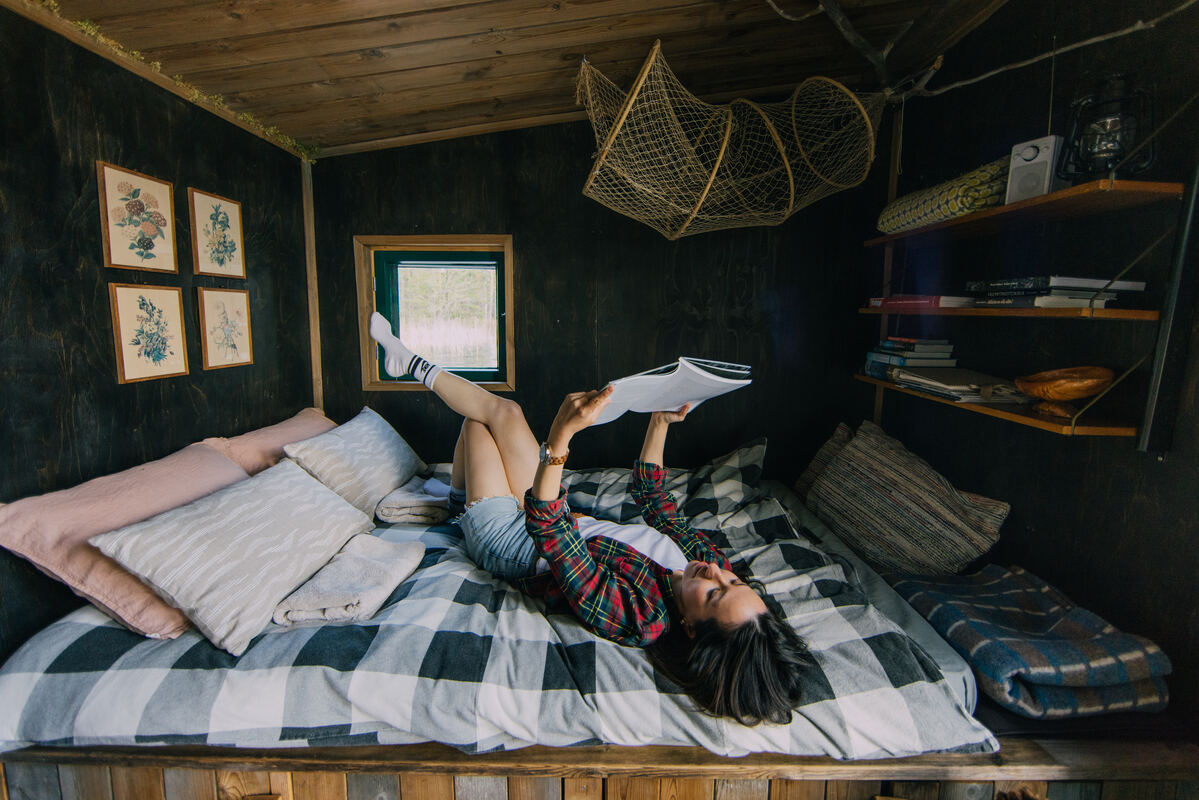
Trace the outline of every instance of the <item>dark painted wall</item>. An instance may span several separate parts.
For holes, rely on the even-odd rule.
[[[1013,504],[993,561],[1023,565],[1122,629],[1151,637],[1172,657],[1176,671],[1170,682],[1175,709],[1193,714],[1199,702],[1199,609],[1195,589],[1199,536],[1199,328],[1189,331],[1190,353],[1173,446],[1163,460],[1136,451],[1132,440],[1062,437],[889,394],[884,411],[884,426],[957,482]],[[1053,271],[1059,274],[1113,275],[1175,221],[1179,205],[1167,204],[1130,214],[1110,215],[1069,223],[1031,225],[980,241],[897,254],[897,279],[906,289],[959,290],[965,278]],[[1013,144],[1045,135],[1049,117],[1051,64],[1047,61],[933,98],[910,100],[906,106],[901,193],[934,184],[1005,154]],[[911,319],[904,330],[952,338],[963,364],[1010,377],[1052,367],[1099,364],[1122,371],[1154,347],[1155,326],[1131,323],[959,320]],[[1014,0],[951,51],[932,88],[1052,49],[1055,35],[1059,46],[1122,27],[1165,11],[1173,2],[1123,3],[1110,0]],[[1160,119],[1171,113],[1199,87],[1199,64],[1193,47],[1199,39],[1199,10],[1190,9],[1155,29],[1059,56],[1053,78],[1052,133],[1067,133],[1070,100],[1097,77],[1127,70],[1156,84]],[[1194,168],[1199,138],[1199,106],[1161,133],[1157,165],[1137,178],[1186,182]],[[1126,391],[1094,408],[1096,414],[1121,414],[1138,423],[1147,370],[1140,369]],[[1149,282],[1148,300],[1159,300],[1172,251],[1168,242],[1135,275]],[[1199,268],[1193,253],[1187,269]]]
[[[850,396],[862,398],[850,376],[864,346],[856,314],[866,256],[859,245],[868,232],[878,190],[865,185],[821,201],[780,226],[711,233],[669,242],[650,228],[611,211],[580,194],[596,147],[588,123],[577,123],[317,161],[314,169],[326,406],[333,418],[344,419],[367,403],[390,419],[426,460],[449,460],[460,421],[426,392],[363,393],[360,388],[352,236],[362,234],[511,233],[515,241],[516,400],[524,406],[535,434],[544,436],[564,394],[690,355],[748,363],[755,368],[754,384],[702,407],[672,433],[666,459],[675,464],[694,464],[758,436],[769,436],[768,460],[777,473],[798,473],[802,462],[831,431]],[[632,414],[575,438],[572,466],[630,464],[639,449],[646,417]],[[876,171],[871,181],[885,180],[885,173]]]
[[[276,421],[311,403],[299,163],[294,157],[7,10],[0,10],[0,408],[0,502],[60,488],[157,458],[207,436],[236,433]],[[173,183],[178,275],[103,267],[95,160],[99,158]],[[108,295],[110,281],[182,287],[189,375],[118,386]],[[187,196],[188,185],[237,200],[243,205],[247,281],[193,275]],[[196,289],[201,286],[249,289],[255,364],[210,371],[202,369]],[[78,602],[65,588],[0,550],[0,586],[7,588],[0,609],[0,657],[13,645]]]

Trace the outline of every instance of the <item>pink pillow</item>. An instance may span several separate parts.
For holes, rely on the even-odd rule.
[[[0,507],[0,545],[29,560],[43,572],[67,584],[71,589],[135,631],[156,638],[174,638],[189,626],[186,618],[125,569],[87,542],[90,537],[137,522],[184,504],[248,477],[243,469],[218,452],[203,444],[193,444],[164,458],[85,482],[75,487],[19,500]]]
[[[204,439],[203,443],[213,447],[242,467],[248,474],[253,475],[278,463],[285,456],[283,446],[317,436],[337,426],[317,408],[305,408],[290,418],[279,423],[229,438],[219,437]]]

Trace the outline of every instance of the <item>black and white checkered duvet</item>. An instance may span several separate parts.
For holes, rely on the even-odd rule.
[[[544,614],[541,605],[475,567],[465,554],[456,525],[380,528],[378,535],[396,541],[418,538],[428,548],[422,565],[369,622],[294,628],[269,627],[237,659],[210,644],[194,629],[171,641],[149,640],[126,630],[90,606],[76,611],[31,638],[0,670],[0,750],[29,745],[198,744],[267,747],[440,742],[474,753],[529,745],[642,744],[697,745],[721,755],[765,751],[854,759],[899,756],[937,750],[993,751],[998,743],[960,705],[929,657],[854,588],[837,562],[810,543],[775,499],[756,495],[760,454],[727,457],[718,467],[677,474],[670,484],[694,522],[759,578],[808,642],[816,663],[806,674],[806,701],[791,724],[747,727],[701,714],[672,684],[655,674],[643,652],[596,638],[569,616]],[[568,473],[568,492],[573,509],[626,522],[637,515],[627,493],[627,468]]]

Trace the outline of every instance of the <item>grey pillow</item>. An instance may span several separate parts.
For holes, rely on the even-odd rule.
[[[88,541],[146,583],[168,602],[182,611],[210,641],[236,656],[244,652],[251,639],[266,627],[277,604],[328,562],[353,535],[373,529],[371,519],[324,486],[291,461],[285,460],[257,475],[149,519],[92,537]]]
[[[955,574],[989,550],[999,538],[999,530],[1011,507],[1007,503],[960,491],[922,459],[908,451],[903,444],[869,421],[863,421],[853,439],[842,446],[815,478],[805,500],[809,508],[877,571],[919,574]]]
[[[373,516],[380,501],[388,494],[425,469],[425,465],[403,438],[380,416],[369,408],[364,408],[357,416],[338,427],[314,437],[284,446],[284,451],[309,473],[369,517]]]

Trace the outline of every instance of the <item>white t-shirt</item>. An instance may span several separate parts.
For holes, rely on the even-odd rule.
[[[641,524],[623,524],[601,520],[586,516],[579,516],[576,521],[580,534],[585,540],[600,536],[617,540],[623,542],[668,570],[681,570],[686,567],[688,560],[679,546],[671,538],[651,527]],[[536,571],[540,573],[549,570],[548,562],[541,557],[536,564]]]

